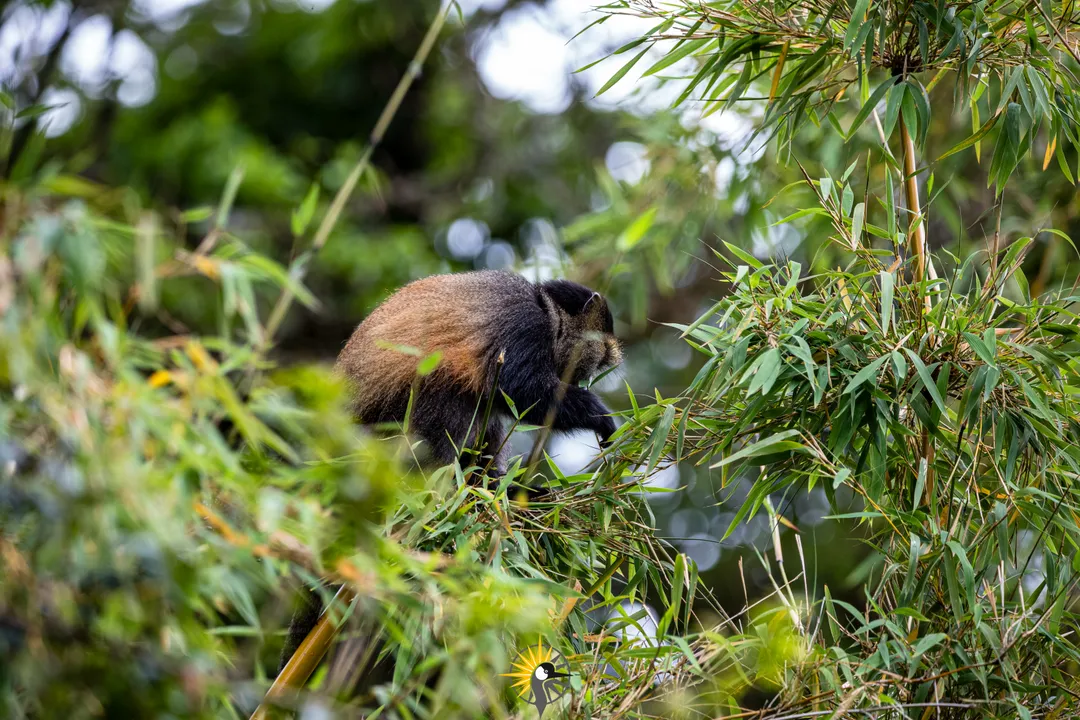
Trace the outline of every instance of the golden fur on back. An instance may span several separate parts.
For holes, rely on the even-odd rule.
[[[414,381],[418,360],[432,352],[441,351],[442,358],[437,371],[438,376],[474,391],[481,391],[484,378],[483,357],[492,334],[490,327],[492,305],[529,297],[533,290],[526,279],[510,279],[506,273],[474,272],[430,276],[413,282],[396,291],[364,320],[348,341],[339,358],[337,366],[354,384],[354,399],[361,414],[374,409]],[[408,346],[420,350],[420,357],[402,352],[384,345]]]

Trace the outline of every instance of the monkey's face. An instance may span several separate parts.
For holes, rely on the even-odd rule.
[[[571,314],[562,308],[557,309],[560,315],[556,324],[555,355],[559,373],[564,378],[569,370],[569,382],[577,384],[622,362],[622,352],[618,341],[613,334],[613,320],[606,302],[599,293],[594,293],[580,314]]]

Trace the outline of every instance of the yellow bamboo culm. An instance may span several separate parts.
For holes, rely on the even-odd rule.
[[[304,686],[327,652],[339,630],[339,626],[331,617],[330,609],[339,601],[347,603],[353,598],[352,592],[342,586],[331,603],[324,610],[316,625],[305,638],[268,690],[262,702],[252,715],[250,720],[266,720],[276,700],[296,691]]]
[[[915,281],[920,287],[926,276],[927,259],[925,225],[923,221],[916,174],[916,160],[914,142],[902,116],[899,120],[903,150],[904,174],[904,182],[907,208],[911,216],[908,236],[910,251],[916,260],[915,269]],[[929,295],[923,295],[924,308],[929,312],[931,305]]]

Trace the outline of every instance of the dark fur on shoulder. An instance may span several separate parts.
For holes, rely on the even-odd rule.
[[[375,309],[357,328],[338,357],[337,368],[351,382],[356,415],[363,424],[404,421],[420,357],[401,350],[402,346],[420,351],[420,356],[439,351],[443,358],[434,373],[418,381],[410,421],[411,430],[426,442],[434,460],[443,464],[453,462],[459,452],[476,445],[483,410],[493,393],[493,412],[483,438],[496,475],[504,473],[510,456],[505,427],[512,414],[502,395],[509,396],[525,423],[541,425],[551,420],[553,431],[592,430],[606,445],[616,426],[600,398],[577,383],[622,362],[621,349],[613,334],[613,318],[605,298],[585,286],[564,279],[535,284],[512,272],[481,271],[427,277],[404,286]],[[314,625],[322,608],[316,596],[308,595],[292,622],[281,662],[282,667]],[[499,357],[504,357],[496,388],[494,384]]]

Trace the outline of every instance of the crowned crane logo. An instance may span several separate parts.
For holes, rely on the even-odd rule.
[[[505,673],[501,676],[517,679],[512,687],[519,688],[519,696],[538,709],[538,718],[542,718],[547,707],[567,694],[570,689],[568,680],[570,676],[568,663],[555,649],[544,647],[542,640],[538,640],[536,647],[528,647],[518,654],[517,661],[511,664],[518,671],[511,673]]]

